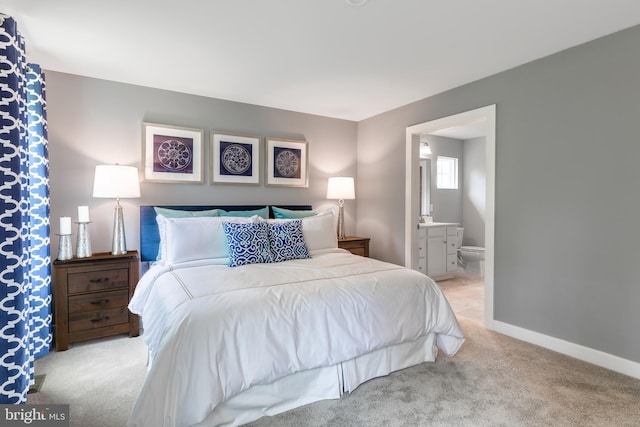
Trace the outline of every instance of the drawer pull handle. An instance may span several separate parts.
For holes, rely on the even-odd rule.
[[[100,316],[90,319],[91,322],[97,322],[109,320],[109,316]]]
[[[99,284],[106,283],[110,280],[106,277],[102,277],[104,278],[90,279],[89,282],[93,284]]]
[[[106,299],[95,300],[90,302],[90,304],[98,305],[101,304],[105,304],[109,302],[111,300],[104,298]]]

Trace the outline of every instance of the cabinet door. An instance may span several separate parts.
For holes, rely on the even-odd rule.
[[[427,273],[427,264],[426,257],[419,257],[417,261],[416,270],[426,275]]]
[[[438,236],[436,237],[429,237],[427,240],[427,276],[437,276],[446,274],[447,253],[446,238]]]
[[[453,226],[447,226],[447,265],[446,267],[447,273],[452,273],[458,271],[457,258],[457,227]]]
[[[427,275],[427,264],[426,260],[427,248],[427,236],[426,229],[420,228],[418,233],[417,248],[417,260],[416,269],[422,273]]]
[[[447,254],[447,272],[449,273],[453,273],[458,271],[458,265],[457,254]]]
[[[447,253],[450,255],[457,255],[457,227],[453,226],[446,226],[447,240]]]

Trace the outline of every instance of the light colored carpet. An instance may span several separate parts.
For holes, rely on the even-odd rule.
[[[400,371],[385,377],[371,380],[340,400],[322,401],[269,418],[263,418],[250,425],[254,427],[277,426],[471,426],[590,426],[640,426],[640,380],[621,375],[484,329],[480,323],[461,317],[460,323],[468,339],[454,358],[441,357],[434,363],[427,363]]]
[[[265,417],[251,424],[255,427],[266,426],[557,426],[640,426],[640,381],[486,330],[477,322],[460,316],[459,321],[468,339],[454,358],[441,357],[434,363],[427,363],[369,381],[342,399],[318,402],[274,417]],[[86,427],[111,427],[124,426],[146,374],[146,350],[141,338],[119,336],[75,344],[66,352],[55,352],[36,361],[36,374],[47,374],[40,391],[29,395],[29,403],[70,403],[71,426]]]
[[[141,337],[130,338],[124,335],[71,344],[67,351],[55,352],[35,361],[36,375],[46,375],[38,393],[28,394],[28,403],[63,404],[70,404],[70,427],[112,427],[125,426],[135,400],[145,380],[147,356],[146,347]]]

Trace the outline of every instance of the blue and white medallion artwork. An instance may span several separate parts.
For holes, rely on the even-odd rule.
[[[253,148],[252,144],[247,144],[232,142],[220,141],[220,175],[247,176],[253,176],[252,165],[252,152]]]
[[[199,129],[143,122],[143,160],[144,180],[148,182],[177,183],[203,183],[203,147],[204,131]]]
[[[267,138],[267,185],[295,187],[308,187],[307,172],[307,163],[308,143],[305,141],[278,139]]]
[[[245,184],[259,184],[260,180],[259,166],[260,144],[260,137],[244,135],[235,135],[211,131],[211,151],[212,155],[211,174],[212,183]]]
[[[156,134],[153,136],[154,152],[154,161],[153,166],[154,172],[161,172],[182,173],[189,174],[193,173],[193,148],[194,142],[192,138],[183,138]]]
[[[29,386],[34,383],[34,359],[48,354],[51,343],[51,291],[49,201],[49,173],[44,75],[37,65],[26,63],[24,42],[18,31],[16,21],[0,13],[0,61],[3,65],[0,75],[0,116],[3,122],[3,131],[0,135],[0,172],[3,182],[3,190],[0,194],[0,210],[3,216],[0,226],[2,237],[0,248],[0,385],[0,404],[26,403]]]
[[[279,178],[294,178],[299,179],[301,175],[301,149],[274,147],[274,177]]]

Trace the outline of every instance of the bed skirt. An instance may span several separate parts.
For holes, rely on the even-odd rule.
[[[417,340],[380,349],[335,365],[300,372],[280,379],[265,385],[256,385],[218,405],[203,422],[196,426],[236,426],[256,420],[264,416],[272,416],[308,404],[322,400],[340,398],[343,393],[351,393],[361,384],[371,379],[386,375],[392,372],[422,363],[435,361],[437,354],[436,339],[435,334],[431,333]]]

